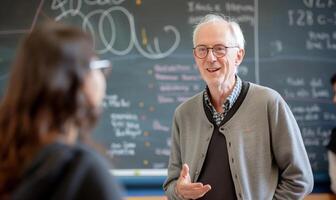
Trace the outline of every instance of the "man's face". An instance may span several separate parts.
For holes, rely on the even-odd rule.
[[[333,86],[333,103],[336,104],[336,83],[334,83]]]
[[[244,55],[244,50],[237,48],[226,48],[227,52],[225,56],[218,58],[213,54],[212,49],[208,49],[208,54],[205,58],[201,59],[194,55],[194,58],[199,70],[202,77],[209,87],[216,87],[227,84],[232,85],[235,80],[235,74],[238,66],[241,62]],[[236,41],[235,43],[232,36],[230,33],[228,24],[225,22],[211,22],[201,25],[201,26],[195,36],[195,46],[204,45],[209,48],[219,44],[226,46],[237,46]]]

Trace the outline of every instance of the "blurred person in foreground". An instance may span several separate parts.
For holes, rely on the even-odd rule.
[[[36,28],[24,39],[10,73],[9,82],[0,106],[0,199],[7,199],[44,200],[48,199],[61,200],[85,199],[116,200],[121,200],[120,188],[109,172],[109,167],[106,160],[87,144],[94,144],[90,139],[90,134],[101,111],[100,105],[105,94],[106,81],[100,68],[104,68],[104,62],[97,61],[93,48],[93,42],[91,36],[77,28],[58,23],[46,23]]]
[[[193,50],[194,58],[201,76],[206,84],[206,88],[201,92],[180,105],[175,111],[172,128],[172,140],[171,153],[168,168],[168,176],[164,184],[164,190],[170,200],[181,199],[231,200],[237,199],[260,200],[283,199],[302,199],[313,190],[313,177],[311,168],[298,125],[288,106],[281,96],[275,90],[242,80],[237,74],[237,70],[243,59],[245,53],[244,46],[244,37],[238,23],[227,17],[214,14],[209,14],[203,18],[194,30],[193,41],[194,46]]]
[[[335,129],[334,127],[330,136],[330,140],[327,146],[328,152],[329,171],[329,175],[331,184],[331,189],[334,194],[336,194],[336,126]],[[336,106],[336,73],[331,77],[330,81],[332,86],[333,92],[333,102]]]

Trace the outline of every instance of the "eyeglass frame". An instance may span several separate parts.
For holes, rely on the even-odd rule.
[[[102,69],[112,67],[111,62],[108,60],[104,60],[92,59],[90,62],[90,69],[94,70],[97,69]]]
[[[202,45],[202,44],[200,45],[195,46],[197,47],[193,47],[193,53],[197,58],[202,59],[206,58],[207,57],[209,53],[209,49],[211,49],[213,54],[216,58],[221,58],[227,55],[227,49],[230,48],[239,48],[239,46],[226,46],[222,44],[216,44],[212,47],[207,47],[206,45]],[[204,57],[201,57],[197,56],[195,49],[201,46],[204,47],[207,49],[207,52]],[[225,48],[225,52],[222,56],[218,56],[215,50],[214,52],[213,50],[216,46],[220,46]]]
[[[100,70],[103,74],[106,80],[108,78],[112,70],[112,65],[110,61],[108,60],[104,60],[92,59],[90,62],[90,69],[93,70]]]

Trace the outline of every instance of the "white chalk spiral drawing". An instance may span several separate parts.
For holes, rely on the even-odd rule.
[[[133,15],[128,10],[118,4],[122,3],[126,0],[53,0],[51,6],[51,10],[60,10],[61,14],[55,17],[56,22],[68,17],[80,17],[82,21],[82,29],[89,32],[93,35],[100,36],[98,37],[103,45],[102,49],[96,49],[97,53],[101,54],[110,52],[116,55],[126,55],[135,47],[142,56],[151,59],[158,59],[167,57],[176,50],[181,40],[179,32],[176,27],[169,25],[163,26],[164,33],[173,34],[174,38],[173,44],[163,52],[160,48],[158,36],[153,38],[153,44],[154,48],[149,44],[147,44],[145,49],[140,45],[136,34],[135,23]],[[124,15],[127,19],[130,31],[130,38],[127,46],[123,49],[116,49],[114,46],[116,39],[116,25],[112,13],[116,12],[119,12]],[[98,9],[92,10],[85,15],[81,10],[83,3],[84,3],[90,6],[97,5],[106,7],[107,3],[112,6],[106,9]],[[111,28],[111,33],[109,41],[103,31],[108,27],[103,22],[106,20]],[[91,21],[89,20],[96,16],[97,14],[99,18],[98,24],[98,30],[95,30]],[[95,32],[99,32],[96,35]]]

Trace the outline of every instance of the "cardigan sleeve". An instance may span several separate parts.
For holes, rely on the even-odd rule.
[[[171,136],[171,151],[169,159],[168,168],[168,174],[166,179],[163,185],[163,190],[164,188],[165,193],[170,200],[178,200],[180,199],[176,193],[175,191],[175,187],[177,180],[179,177],[182,166],[179,138],[179,132],[177,120],[177,112],[175,112],[173,122]]]
[[[334,152],[330,151],[328,151],[328,156],[329,168],[329,172],[330,180],[331,184],[330,187],[333,193],[336,194],[336,154]]]
[[[269,104],[270,108],[269,116],[270,122],[270,128],[272,139],[272,148],[275,160],[279,168],[279,181],[274,195],[274,199],[302,199],[312,191],[313,187],[313,175],[309,160],[304,145],[299,127],[289,107],[279,94],[278,94],[272,103]]]

